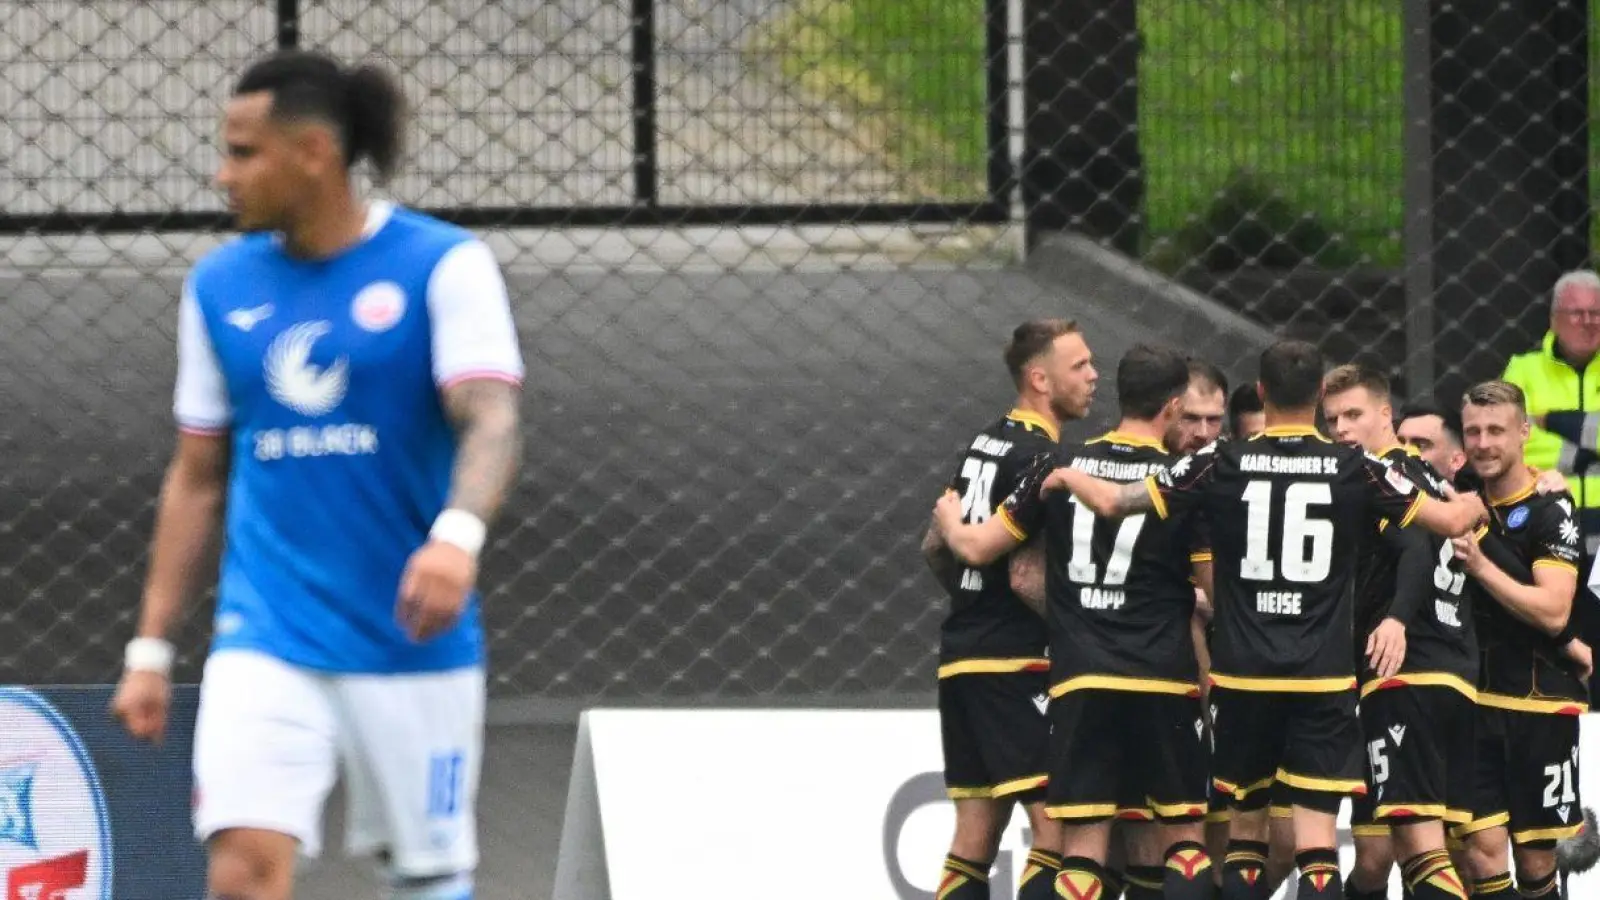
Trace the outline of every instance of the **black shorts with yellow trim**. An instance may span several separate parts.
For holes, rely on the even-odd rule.
[[[1089,676],[1061,682],[1053,689],[1050,710],[1052,732],[1046,812],[1052,818],[1090,821],[1114,817],[1175,823],[1201,820],[1206,814],[1208,749],[1196,684],[1111,676]]]
[[[1365,745],[1367,794],[1354,797],[1351,820],[1353,834],[1386,834],[1388,824],[1439,819],[1453,826],[1470,821],[1476,691],[1471,684],[1447,673],[1414,673],[1364,684],[1359,710]]]
[[[1476,708],[1473,774],[1469,784],[1472,820],[1454,829],[1460,838],[1494,826],[1507,826],[1514,844],[1544,849],[1579,833],[1583,826],[1583,809],[1579,789],[1579,707],[1567,701],[1521,699],[1481,693]]]
[[[1009,799],[1026,804],[1043,799],[1050,727],[1047,711],[1048,662],[1042,659],[1016,660],[967,660],[941,666],[938,699],[947,790],[951,799]]]
[[[1244,678],[1214,673],[1210,694],[1216,731],[1216,756],[1212,777],[1219,789],[1233,796],[1233,808],[1249,812],[1271,805],[1286,807],[1297,805],[1336,814],[1343,797],[1366,792],[1361,763],[1361,732],[1356,713],[1357,697],[1353,678],[1283,680]]]

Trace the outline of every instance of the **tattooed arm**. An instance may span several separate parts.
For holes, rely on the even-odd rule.
[[[522,443],[518,387],[514,384],[497,379],[481,378],[461,382],[446,388],[442,394],[444,408],[458,436],[458,449],[446,508],[466,511],[487,524],[499,511],[514,480],[521,457]]]
[[[1009,562],[1009,576],[1011,589],[1029,608],[1042,617],[1046,616],[1045,571],[1045,554],[1043,542],[1036,540],[1023,546],[1011,554]]]

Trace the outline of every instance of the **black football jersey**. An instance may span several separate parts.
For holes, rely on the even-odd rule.
[[[1189,630],[1194,604],[1189,545],[1177,524],[1148,513],[1115,520],[1102,519],[1064,490],[1040,499],[1037,478],[1025,478],[1021,489],[1005,502],[1002,512],[1017,535],[1043,535],[1048,559],[1046,582],[1053,694],[1083,687],[1187,693],[1195,689],[1198,666]],[[1063,445],[1051,466],[1071,467],[1108,480],[1134,484],[1165,470],[1174,457],[1155,440],[1113,432],[1083,443]]]
[[[1429,552],[1429,566],[1420,603],[1409,605],[1400,617],[1406,626],[1406,656],[1397,675],[1383,684],[1428,684],[1452,687],[1470,696],[1474,695],[1478,672],[1479,654],[1470,593],[1465,588],[1464,566],[1456,557],[1450,540],[1420,528],[1407,529],[1417,538],[1426,542]],[[1449,480],[1409,449],[1403,455],[1390,452],[1383,456],[1430,497],[1443,497]],[[1395,601],[1376,613],[1376,617],[1365,631],[1358,629],[1358,653],[1364,653],[1365,636],[1376,623],[1400,605],[1398,589]]]
[[[1484,705],[1538,712],[1576,714],[1587,708],[1587,688],[1548,636],[1515,617],[1478,583],[1468,578],[1480,645],[1479,702]],[[1492,502],[1488,532],[1480,539],[1486,556],[1516,580],[1532,585],[1534,570],[1548,565],[1577,572],[1584,542],[1570,493],[1537,494],[1532,486],[1516,496]]]
[[[1389,520],[1384,519],[1363,535],[1356,562],[1354,658],[1357,673],[1364,679],[1371,674],[1366,663],[1366,646],[1369,635],[1385,618],[1394,617],[1408,624],[1432,592],[1433,568],[1437,558],[1436,535],[1419,528],[1395,528]],[[1402,473],[1423,492],[1435,497],[1442,496],[1433,485],[1438,476],[1412,448],[1396,445],[1375,454],[1393,469]]]
[[[1204,519],[1213,553],[1215,631],[1212,646],[1212,681],[1227,688],[1280,691],[1336,691],[1355,686],[1352,655],[1354,562],[1362,536],[1385,517],[1396,527],[1408,527],[1426,496],[1401,472],[1359,449],[1335,443],[1310,428],[1271,428],[1249,440],[1217,444],[1174,462],[1167,473],[1147,482],[1158,516],[1180,520],[1197,515]]]
[[[987,566],[963,569],[953,604],[941,627],[940,677],[969,670],[1008,671],[1044,667],[1047,642],[1044,622],[1010,587],[1010,556],[1004,556]],[[962,497],[965,522],[985,522],[1014,491],[1031,462],[1056,450],[1058,436],[1053,426],[1035,414],[1018,408],[986,428],[972,440],[961,459],[949,485]],[[976,660],[984,662],[958,670],[951,665]]]

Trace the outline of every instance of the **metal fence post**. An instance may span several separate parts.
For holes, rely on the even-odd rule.
[[[1433,392],[1435,380],[1433,297],[1434,290],[1432,196],[1431,34],[1429,24],[1429,0],[1404,0],[1402,5],[1404,194],[1404,285],[1406,301],[1405,333],[1407,394],[1419,400]]]

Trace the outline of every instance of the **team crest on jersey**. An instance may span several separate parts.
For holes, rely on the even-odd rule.
[[[406,296],[400,286],[393,282],[384,281],[371,284],[359,291],[352,302],[351,315],[357,325],[370,332],[383,332],[395,326],[405,314]]]
[[[1513,529],[1521,528],[1527,521],[1530,515],[1528,507],[1524,506],[1518,506],[1508,514],[1506,522],[1508,528]]]
[[[275,400],[298,413],[308,416],[320,416],[332,411],[344,398],[348,384],[348,360],[343,356],[324,368],[311,364],[310,357],[315,342],[331,330],[331,322],[314,321],[293,326],[279,335],[268,348],[264,359],[265,381],[268,391]]]

